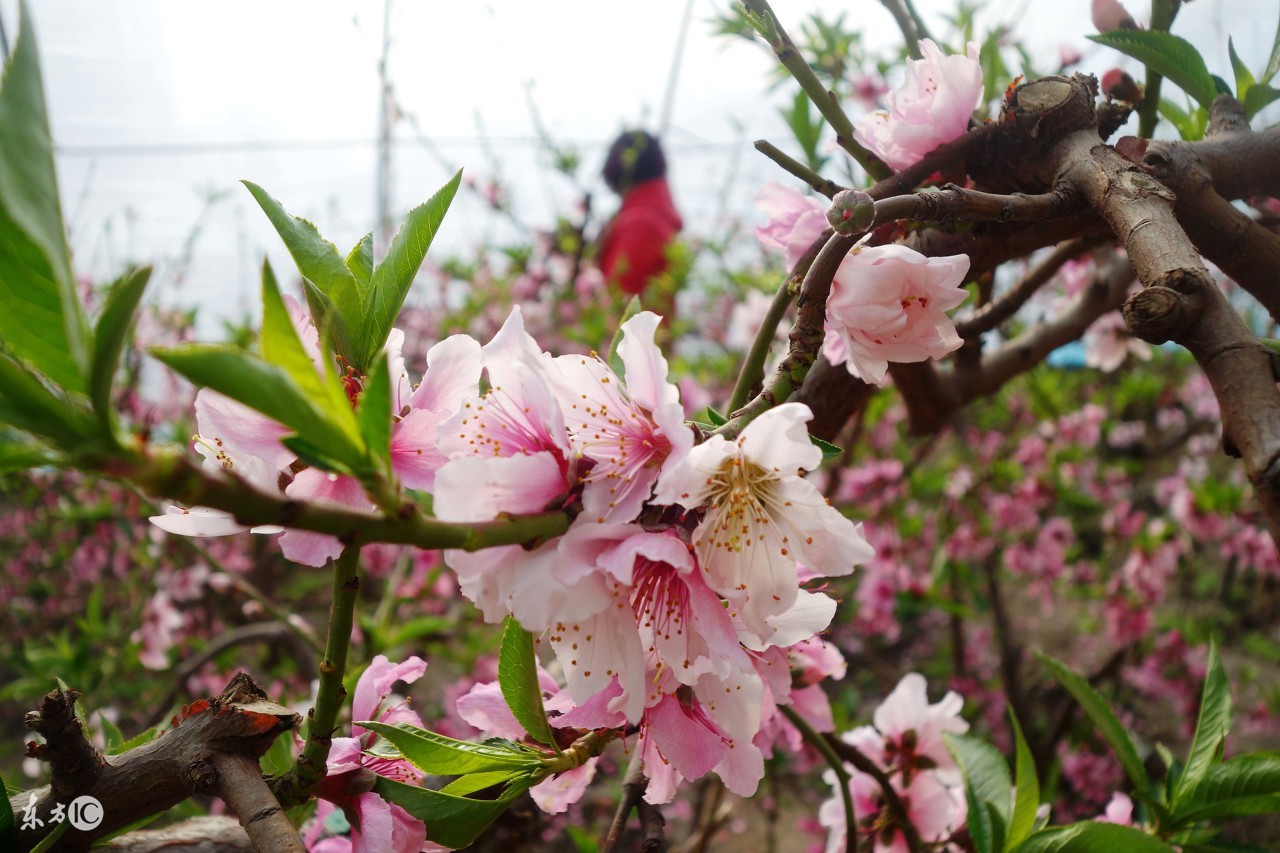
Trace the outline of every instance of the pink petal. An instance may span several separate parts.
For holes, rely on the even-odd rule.
[[[395,683],[399,681],[410,683],[418,680],[425,672],[427,665],[425,661],[416,656],[411,656],[400,663],[391,663],[385,655],[378,654],[373,660],[357,682],[352,703],[353,720],[375,720],[379,705],[386,699]]]

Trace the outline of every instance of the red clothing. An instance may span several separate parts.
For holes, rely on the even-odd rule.
[[[605,278],[627,294],[636,295],[642,293],[650,279],[665,271],[667,264],[665,252],[682,227],[682,221],[675,207],[665,178],[657,178],[633,186],[623,198],[620,210],[604,234],[599,262]]]

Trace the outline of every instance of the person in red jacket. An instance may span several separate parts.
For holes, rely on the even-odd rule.
[[[630,131],[622,134],[611,146],[603,171],[604,182],[622,197],[621,208],[603,232],[599,257],[600,269],[611,286],[629,295],[644,295],[652,279],[667,270],[667,250],[682,227],[682,221],[674,205],[666,178],[666,160],[657,138],[645,131]],[[674,294],[650,294],[645,305],[669,315],[674,307]]]

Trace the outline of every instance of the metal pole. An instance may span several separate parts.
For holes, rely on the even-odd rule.
[[[670,127],[671,117],[684,49],[694,4],[694,0],[687,0],[669,75],[657,132],[658,137],[665,136]]]
[[[375,244],[380,248],[385,248],[389,241],[391,230],[390,203],[391,155],[391,112],[394,108],[389,75],[388,59],[390,44],[390,25],[392,0],[386,0],[384,7],[384,26],[381,56],[379,67],[381,85],[380,90],[378,157],[376,184],[376,225],[374,230]]]

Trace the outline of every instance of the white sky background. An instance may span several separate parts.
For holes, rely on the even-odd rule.
[[[237,180],[245,177],[262,185],[294,213],[310,217],[344,252],[374,221],[383,0],[223,0],[217,4],[156,0],[32,0],[59,158],[64,204],[79,269],[101,279],[116,274],[127,260],[159,262],[153,299],[203,306],[202,333],[216,335],[216,319],[256,310],[258,265],[265,251],[281,274],[293,268],[269,224]],[[554,138],[576,143],[585,156],[583,175],[593,179],[597,223],[613,209],[614,201],[595,179],[607,144],[624,127],[658,120],[686,0],[628,3],[579,0],[456,2],[393,0],[390,70],[397,100],[444,156],[478,179],[492,177],[496,167],[509,186],[519,218],[537,227],[574,202],[577,191],[542,166],[526,93],[529,84],[542,122]],[[766,92],[772,56],[744,42],[712,36],[709,18],[729,1],[695,0],[667,144],[675,197],[691,235],[719,233],[725,212],[756,221],[751,199],[763,181],[788,178],[750,146],[764,136],[786,148],[789,135],[775,113],[787,90]],[[1239,52],[1256,72],[1265,60],[1276,26],[1278,3],[1198,0],[1185,7],[1174,30],[1205,50],[1211,70],[1231,79],[1225,46],[1229,28]],[[1101,72],[1119,56],[1089,43],[1088,0],[991,0],[981,20],[1014,22],[1046,66],[1065,43],[1086,51],[1085,69]],[[451,174],[416,140],[408,120],[395,125],[393,217],[430,196]],[[808,11],[847,12],[873,45],[900,38],[889,14],[874,0],[777,2],[774,8],[793,32]],[[477,198],[463,192],[450,211],[433,253],[512,234]],[[179,262],[210,192],[224,195],[205,212],[180,284]],[[951,2],[922,0],[918,4],[936,33],[946,31],[940,15]],[[16,0],[0,0],[10,43],[16,36]]]

